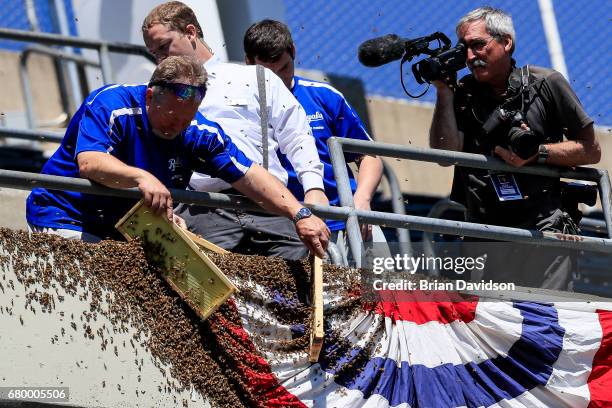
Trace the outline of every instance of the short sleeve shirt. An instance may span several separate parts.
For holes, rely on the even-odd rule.
[[[494,189],[489,171],[456,167],[452,198],[466,204],[470,221],[499,225],[534,228],[538,221],[560,208],[560,179],[521,174],[514,174],[524,200],[500,201]],[[573,139],[579,131],[593,123],[583,108],[569,84],[561,74],[551,69],[529,66],[529,96],[526,108],[526,122],[533,132],[546,143],[557,143],[567,139]],[[496,145],[507,147],[507,135],[510,128],[509,123],[501,125],[486,138],[481,131],[482,125],[493,111],[503,102],[496,99],[488,86],[477,82],[470,74],[462,79],[455,96],[455,111],[458,128],[465,134],[463,151],[471,153],[486,154],[490,155]],[[504,108],[511,110],[521,110],[522,97],[518,97]],[[520,69],[515,69],[510,78],[520,78]]]

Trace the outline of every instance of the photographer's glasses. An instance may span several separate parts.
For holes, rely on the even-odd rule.
[[[173,92],[176,97],[182,100],[194,99],[198,101],[202,101],[206,93],[206,86],[196,86],[187,84],[171,82],[161,81],[154,81],[149,83],[148,87],[156,86],[160,86],[169,89]]]
[[[475,39],[469,42],[470,43],[465,43],[467,48],[469,48],[474,52],[479,52],[483,51],[486,47],[495,37],[492,36],[487,39]]]

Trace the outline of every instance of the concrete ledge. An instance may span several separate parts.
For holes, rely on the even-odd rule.
[[[3,188],[0,188],[0,209],[0,226],[18,230],[27,230],[27,225],[25,215],[25,205],[26,199],[31,192],[28,190],[19,190]]]

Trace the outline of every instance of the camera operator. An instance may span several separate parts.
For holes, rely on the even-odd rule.
[[[515,33],[511,17],[503,11],[489,7],[481,7],[470,12],[457,23],[456,34],[467,49],[467,65],[471,73],[460,80],[455,91],[443,81],[432,81],[438,93],[430,134],[430,146],[434,148],[497,156],[513,166],[518,167],[535,163],[570,167],[598,163],[602,154],[594,133],[593,120],[587,115],[566,79],[554,70],[532,66],[516,67],[512,54],[515,49]],[[574,234],[579,233],[576,224],[561,205],[561,183],[559,179],[521,174],[500,173],[484,170],[456,167],[451,198],[467,206],[467,221],[480,223]],[[548,270],[532,284],[550,288],[564,288],[570,275]]]

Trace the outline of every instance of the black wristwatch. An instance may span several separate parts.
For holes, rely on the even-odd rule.
[[[549,152],[544,144],[540,144],[538,151],[537,162],[539,164],[545,164],[549,156]]]
[[[293,222],[296,223],[302,219],[312,216],[312,213],[310,209],[305,207],[302,207],[293,218]]]

